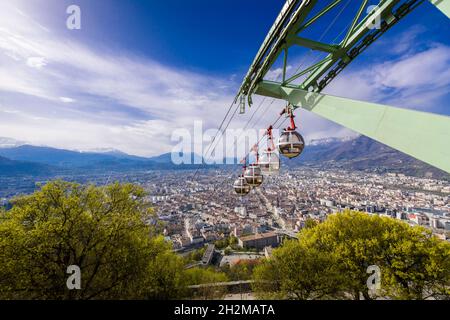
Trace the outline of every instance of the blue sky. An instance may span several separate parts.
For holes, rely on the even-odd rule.
[[[5,0],[0,5],[0,135],[36,144],[72,149],[88,150],[100,148],[116,148],[129,153],[147,156],[169,152],[174,144],[171,140],[172,129],[183,128],[192,131],[194,120],[203,120],[205,129],[217,128],[268,30],[285,2],[277,0],[158,1],[84,0]],[[337,78],[324,92],[342,96],[449,115],[450,53],[449,20],[429,3],[425,3],[385,35]],[[350,135],[349,130],[300,110],[303,128],[307,140],[325,137]],[[66,9],[69,4],[78,4],[82,11],[82,30],[69,30],[65,27]],[[345,27],[353,10],[357,10],[357,0],[349,0],[349,5],[324,39],[330,41]],[[262,128],[272,121],[284,102],[277,101],[258,124]],[[243,127],[251,113],[233,120],[231,128]],[[329,16],[312,32],[312,36],[319,36],[330,22]],[[305,53],[301,51],[290,61],[292,72]]]

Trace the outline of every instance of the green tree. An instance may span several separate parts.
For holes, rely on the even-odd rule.
[[[303,229],[299,234],[299,241],[287,241],[283,246],[273,252],[273,257],[254,270],[255,289],[260,296],[267,297],[306,299],[351,297],[358,300],[362,296],[366,299],[372,299],[381,296],[403,299],[449,298],[450,277],[449,272],[450,244],[436,238],[427,230],[421,227],[412,227],[405,223],[391,218],[375,216],[352,211],[347,211],[341,214],[330,215],[325,222],[312,227]],[[381,269],[382,290],[375,294],[370,291],[367,285],[368,274],[367,267],[375,265]]]
[[[316,220],[309,218],[307,219],[306,219],[304,227],[307,228],[314,228],[317,224],[318,226],[318,222]]]
[[[217,240],[215,243],[216,248],[220,250],[221,249],[225,249],[226,247],[234,245],[238,243],[238,239],[235,237],[231,235],[230,236],[220,240]]]
[[[250,280],[252,277],[253,271],[260,263],[261,259],[256,259],[258,260],[241,260],[239,261],[227,270],[229,275],[230,280],[234,281],[245,280]]]
[[[226,287],[214,285],[215,284],[229,281],[225,273],[216,271],[217,270],[211,269],[194,268],[186,270],[186,283],[189,285],[205,285],[198,288],[195,293],[188,294],[205,300],[210,299],[219,299],[223,297],[226,293]]]
[[[227,238],[223,238],[225,239],[218,240],[214,243],[216,248],[220,250],[221,249],[223,249],[228,246],[228,240]]]
[[[290,240],[285,242],[282,247],[273,251],[273,256],[269,259],[263,260],[262,264],[256,267],[253,274],[254,280],[253,288],[258,297],[265,299],[296,299],[303,300],[324,298],[339,291],[339,274],[334,257],[314,248],[309,248],[298,241]]]
[[[171,251],[167,250],[156,256],[150,261],[147,271],[146,269],[147,274],[144,278],[144,282],[139,285],[139,288],[142,288],[144,294],[143,296],[147,299],[154,299],[161,300],[185,297],[188,291],[186,287],[188,284],[189,279],[186,275],[184,260],[181,257],[174,255]]]
[[[305,229],[299,235],[301,243],[307,248],[312,248],[312,249],[330,256],[333,260],[334,265],[340,275],[338,280],[339,288],[344,288],[346,292],[352,295],[353,299],[359,299],[361,294],[367,299],[371,299],[367,285],[367,267],[371,265],[377,265],[381,267],[383,250],[382,245],[383,240],[380,236],[385,230],[389,230],[389,224],[399,222],[389,218],[382,218],[352,211],[348,211],[342,214],[338,214],[330,215],[327,220],[323,223],[311,228]]]
[[[206,246],[203,247],[192,251],[187,255],[186,255],[185,259],[187,263],[187,264],[200,261],[202,258],[206,250]]]
[[[431,235],[431,231],[420,228],[408,228],[402,227],[387,235],[386,244],[386,250],[383,258],[386,265],[383,277],[385,293],[394,298],[401,299],[425,299],[429,298],[442,299],[450,299],[450,245],[446,242],[442,241]]]
[[[168,299],[180,297],[183,293],[183,265],[180,259],[171,252],[171,246],[158,236],[156,220],[152,210],[144,198],[145,194],[142,188],[131,184],[115,184],[105,187],[86,186],[60,181],[56,181],[47,184],[33,194],[15,199],[11,210],[1,213],[0,226],[0,299],[113,299],[152,298]],[[68,290],[66,283],[68,276],[67,267],[71,265],[78,265],[81,270],[81,290]]]
[[[228,238],[228,243],[230,246],[238,244],[238,238],[232,235]]]

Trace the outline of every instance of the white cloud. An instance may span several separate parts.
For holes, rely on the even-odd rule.
[[[60,100],[65,103],[74,103],[76,100],[73,99],[68,97],[60,97]]]
[[[279,67],[279,68],[269,70],[266,75],[265,79],[275,81],[280,81],[281,78],[283,73],[283,67]],[[292,69],[292,65],[287,65],[286,68],[286,75]]]
[[[205,129],[218,125],[220,115],[225,113],[225,107],[234,97],[230,89],[230,81],[171,68],[151,60],[135,56],[128,52],[110,52],[99,47],[93,48],[69,38],[59,37],[29,17],[23,9],[17,11],[7,4],[1,3],[0,14],[0,89],[9,109],[17,111],[21,117],[0,117],[0,135],[14,137],[43,144],[73,149],[83,149],[99,147],[115,147],[127,152],[142,155],[153,155],[171,150],[170,134],[173,129],[180,127],[192,128],[194,120],[205,119]],[[205,88],[217,88],[216,92]]]
[[[422,36],[426,31],[426,27],[419,25],[414,25],[400,35],[396,34],[395,38],[391,37],[382,38],[374,45],[381,48],[385,52],[393,54],[398,56],[403,55],[410,53],[414,53],[414,50],[426,41],[427,36]]]
[[[37,144],[73,149],[115,148],[133,154],[148,156],[171,151],[173,143],[169,140],[173,129],[186,128],[192,131],[194,120],[204,120],[204,130],[218,126],[230,103],[238,86],[233,75],[226,79],[175,69],[125,51],[112,52],[99,46],[90,47],[69,36],[62,37],[32,19],[22,7],[19,12],[9,3],[1,2],[0,7],[0,93],[4,107],[0,108],[0,136],[7,136]],[[393,99],[386,90],[395,91],[398,104],[407,101],[419,104],[425,99],[439,99],[448,85],[450,68],[439,70],[444,60],[448,67],[449,48],[437,45],[421,53],[409,53],[398,60],[370,66],[364,71],[345,72],[333,82],[326,92],[362,100]],[[305,111],[299,111],[297,121],[307,140],[331,136],[348,136],[348,130]],[[274,121],[284,104],[282,100],[270,105],[270,98],[266,102],[252,121],[258,127],[264,128]],[[254,109],[250,109],[245,116],[237,116],[229,128],[242,128],[252,114]],[[281,73],[279,68],[268,75],[276,78]],[[433,87],[439,88],[425,92],[423,88]],[[262,98],[254,97],[256,107]],[[400,47],[399,52],[408,52]],[[293,68],[289,65],[288,70],[292,72]]]
[[[436,46],[427,50],[396,61],[387,62],[377,66],[374,69],[374,81],[381,86],[398,89],[404,89],[415,88],[424,86],[433,87],[447,86],[450,82],[450,69],[446,67],[450,66],[450,47],[442,46]]]
[[[43,57],[30,57],[28,58],[27,59],[27,64],[28,66],[33,68],[40,69],[48,64],[45,58]]]
[[[450,47],[439,44],[434,44],[424,51],[413,53],[409,52],[393,61],[367,65],[364,69],[354,70],[345,70],[340,77],[332,82],[325,92],[331,94],[361,100],[384,103],[396,106],[430,111],[436,103],[449,94],[448,88],[450,84]]]

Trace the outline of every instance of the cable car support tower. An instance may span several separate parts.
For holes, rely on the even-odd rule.
[[[339,43],[326,43],[303,36],[313,24],[320,23],[324,16],[333,11],[343,0],[328,1],[324,7],[324,0],[287,0],[283,8],[265,39],[243,81],[235,100],[241,104],[241,111],[252,104],[252,98],[254,94],[285,100],[295,108],[300,107],[434,166],[450,173],[450,117],[380,104],[361,101],[320,93],[339,73],[389,29],[427,0],[381,0],[374,10],[367,13],[368,0],[362,0],[357,12]],[[324,57],[319,61],[299,70],[293,75],[286,77],[289,60],[289,49],[298,46],[325,53]],[[282,79],[278,81],[265,80],[266,75],[278,58],[282,58]],[[450,19],[450,0],[428,0],[446,15]],[[374,28],[375,21],[379,21],[379,28]]]

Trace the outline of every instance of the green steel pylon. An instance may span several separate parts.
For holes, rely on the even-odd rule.
[[[310,13],[323,1],[313,0],[306,1],[288,0],[263,43],[240,88],[238,96],[246,96],[250,106],[252,93],[286,100],[296,107],[301,107],[339,124],[387,145],[450,173],[450,117],[355,100],[327,95],[320,93],[345,67],[390,28],[426,0],[381,0],[377,7],[364,15],[368,1],[362,0],[359,8],[346,33],[339,43],[325,43],[300,36],[304,31],[338,6],[342,0],[335,0],[324,6],[310,18]],[[287,78],[288,50],[293,46],[300,46],[327,53],[324,58]],[[283,54],[282,80],[278,82],[264,80],[264,77],[281,54]],[[448,17],[450,17],[450,0],[429,0]],[[379,22],[379,28],[372,28],[375,21]]]
[[[450,1],[448,0],[430,0],[430,2],[443,12],[446,16],[450,18]]]

